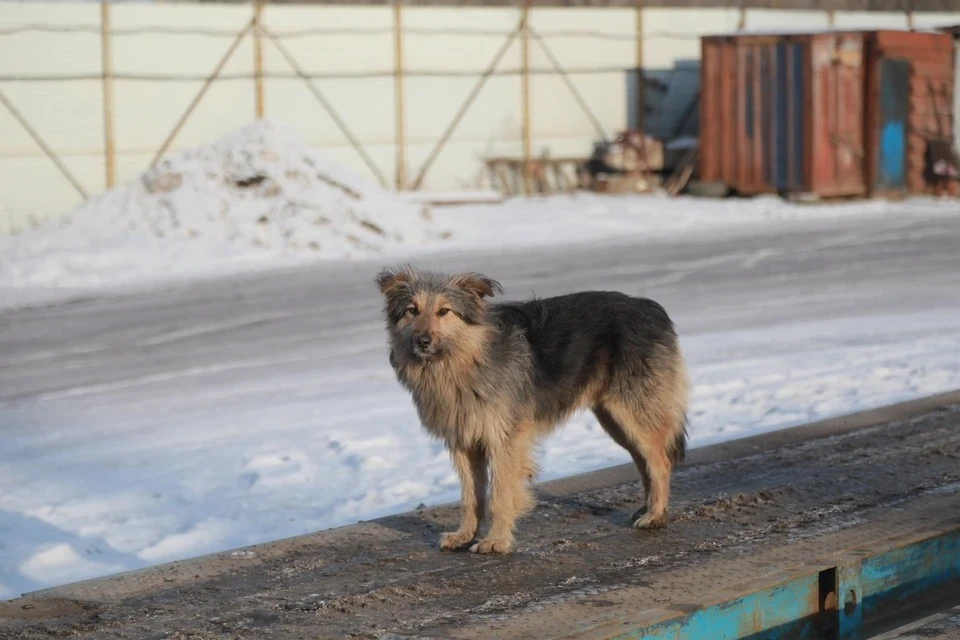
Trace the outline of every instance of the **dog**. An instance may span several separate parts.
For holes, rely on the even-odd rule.
[[[400,384],[410,393],[424,429],[447,447],[461,484],[461,520],[458,530],[441,535],[441,550],[469,549],[479,554],[511,552],[517,519],[532,510],[536,503],[531,484],[537,470],[532,454],[536,441],[567,420],[577,410],[590,408],[609,437],[630,453],[640,473],[645,491],[644,506],[633,515],[633,527],[646,530],[666,525],[672,471],[686,454],[688,379],[676,329],[663,307],[653,300],[607,291],[589,291],[519,302],[492,303],[486,299],[503,292],[500,283],[480,273],[431,273],[406,265],[381,270],[375,278],[383,298],[390,363]],[[488,485],[490,525],[485,537],[474,543],[487,509]]]

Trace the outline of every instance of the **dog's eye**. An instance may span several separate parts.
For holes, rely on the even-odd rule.
[[[452,311],[451,309],[447,308],[442,308],[438,310],[437,315],[441,317],[445,316],[446,315]]]
[[[418,309],[414,306],[411,305],[404,310],[404,313],[412,316],[416,316],[419,314]]]

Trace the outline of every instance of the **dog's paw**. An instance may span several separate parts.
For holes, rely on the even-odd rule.
[[[512,541],[500,538],[486,538],[481,540],[470,548],[470,552],[481,554],[506,554],[511,552],[512,546]]]
[[[439,545],[441,550],[459,550],[464,548],[470,544],[474,539],[474,535],[463,531],[458,530],[453,532],[449,532],[442,534]]]
[[[644,510],[643,515],[634,521],[633,526],[636,529],[658,529],[666,526],[667,520],[666,514],[655,516],[649,513]]]

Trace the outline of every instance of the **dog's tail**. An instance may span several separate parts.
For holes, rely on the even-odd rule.
[[[679,345],[679,341],[675,339],[673,346],[673,358],[672,362],[673,372],[672,381],[674,386],[672,401],[673,414],[678,422],[673,433],[673,439],[668,444],[668,454],[674,467],[685,459],[689,429],[689,406],[691,381],[687,370],[685,358]]]
[[[673,465],[676,466],[685,459],[687,444],[689,423],[687,413],[683,414],[681,426],[674,435],[673,441],[668,446],[668,455]]]

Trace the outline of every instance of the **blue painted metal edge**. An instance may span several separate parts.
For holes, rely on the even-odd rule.
[[[650,612],[660,619],[647,625],[595,636],[618,640],[758,640],[789,638],[856,638],[863,628],[889,604],[900,605],[907,599],[928,595],[950,585],[960,586],[960,524],[947,530],[913,537],[882,549],[876,547],[856,548],[820,563],[759,579],[753,590],[730,599],[721,598],[700,604],[692,611]]]

